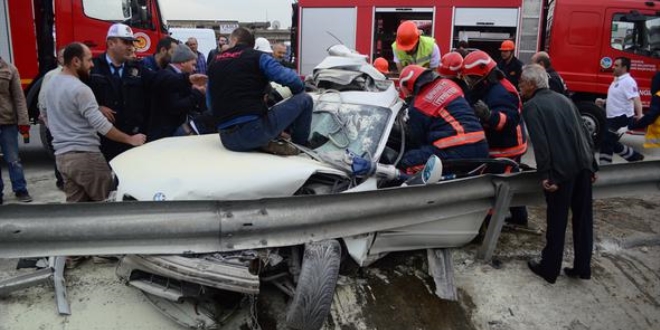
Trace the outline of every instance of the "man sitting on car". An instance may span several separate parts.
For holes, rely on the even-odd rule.
[[[222,143],[226,149],[234,151],[243,151],[262,150],[273,154],[288,155],[298,154],[298,150],[291,144],[274,141],[287,129],[293,143],[306,146],[310,131],[313,103],[311,97],[304,93],[304,86],[301,80],[293,70],[284,67],[270,55],[254,49],[255,38],[247,29],[237,28],[230,36],[230,48],[217,56],[215,61],[208,69],[209,82],[208,87],[209,105],[217,122]],[[271,80],[289,88],[295,96],[269,109],[264,96]]]

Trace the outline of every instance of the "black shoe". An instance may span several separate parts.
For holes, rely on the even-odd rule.
[[[298,155],[300,152],[296,147],[288,143],[280,141],[271,140],[267,145],[261,148],[262,151],[273,154],[278,155],[288,156],[293,155]]]
[[[553,284],[556,282],[556,278],[551,279],[542,274],[540,264],[539,262],[532,260],[528,260],[527,264],[529,268],[533,273],[542,278],[546,281],[551,284]]]
[[[645,158],[643,154],[637,152],[627,160],[630,162],[637,162],[644,161]]]
[[[21,202],[26,202],[24,203],[30,202],[33,200],[32,198],[27,191],[23,192],[19,192],[15,193],[16,199]]]
[[[591,276],[590,274],[578,274],[578,272],[573,268],[566,267],[564,268],[563,268],[565,275],[571,278],[578,278],[586,280],[588,280],[592,277]]]

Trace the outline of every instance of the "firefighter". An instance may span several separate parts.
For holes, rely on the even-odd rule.
[[[388,61],[384,58],[383,57],[379,57],[374,60],[373,65],[379,72],[385,75],[389,74],[389,65]]]
[[[516,89],[504,76],[490,56],[484,52],[477,50],[467,55],[463,63],[462,74],[471,92],[472,98],[476,101],[473,106],[476,114],[480,119],[484,127],[490,150],[490,158],[508,158],[519,163],[522,156],[527,150],[527,143],[524,126],[521,116],[522,103]],[[511,218],[507,219],[510,223],[521,225],[527,225],[527,212],[525,207],[511,208]]]
[[[407,131],[409,135],[408,144],[409,148],[400,160],[399,167],[411,174],[422,168],[429,157],[434,154],[443,159],[488,158],[488,146],[483,128],[463,95],[461,88],[451,80],[442,78],[432,70],[416,65],[409,65],[401,71],[399,83],[403,95],[407,97],[413,97],[408,110],[410,118],[407,123]]]
[[[518,87],[519,80],[522,70],[523,63],[518,59],[514,56],[515,45],[513,41],[509,40],[504,40],[499,49],[501,53],[501,59],[497,66],[504,73],[506,78],[510,81],[512,85],[516,88]]]
[[[461,54],[457,51],[453,51],[446,54],[442,56],[440,65],[438,71],[441,77],[449,79],[459,85],[463,92],[467,101],[470,102],[469,94],[469,90],[466,84],[462,78],[461,80],[461,71],[463,62],[463,58]]]
[[[440,58],[440,51],[434,39],[426,36],[422,36],[416,24],[412,21],[404,21],[399,26],[397,30],[396,41],[391,45],[394,55],[394,61],[399,72],[406,66],[414,64],[427,68],[435,69],[439,66]]]

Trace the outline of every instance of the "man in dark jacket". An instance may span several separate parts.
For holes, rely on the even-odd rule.
[[[305,93],[302,81],[293,70],[285,68],[270,55],[254,49],[255,39],[249,31],[243,28],[237,28],[230,36],[230,48],[217,56],[215,61],[208,69],[209,80],[208,89],[211,109],[218,124],[218,128],[224,148],[234,151],[248,151],[260,149],[270,153],[288,155],[297,153],[298,149],[289,144],[272,141],[288,128],[293,143],[307,146],[310,131],[313,103],[311,97]],[[270,109],[266,106],[265,92],[269,86],[269,80],[290,88],[294,96]]]
[[[408,110],[410,118],[407,123],[408,128],[406,130],[409,134],[408,147],[398,166],[410,174],[414,173],[422,168],[430,156],[436,155],[442,159],[465,159],[488,158],[488,147],[484,131],[479,120],[465,99],[461,88],[455,83],[449,79],[441,78],[432,70],[416,65],[410,65],[402,69],[399,82],[401,91],[405,96],[412,95],[413,99]]]
[[[519,59],[517,59],[514,53],[515,49],[515,43],[510,40],[506,40],[502,42],[500,49],[501,55],[501,59],[497,65],[497,66],[504,74],[506,78],[511,84],[517,88],[523,64]]]
[[[634,121],[634,123],[630,124],[628,128],[631,129],[640,129],[645,128],[654,123],[660,116],[660,71],[657,71],[652,79],[651,90],[651,100],[650,104],[649,109],[642,117]]]
[[[227,49],[228,45],[228,41],[226,37],[221,35],[218,39],[217,47],[209,52],[206,63],[207,63],[207,68],[211,66],[211,65],[215,60],[217,56]]]
[[[552,67],[549,55],[547,52],[542,51],[534,54],[531,59],[531,63],[541,65],[546,71],[548,78],[549,88],[557,93],[567,95],[568,91],[566,85],[564,81],[557,71]]]
[[[165,68],[170,62],[172,55],[176,49],[179,44],[179,41],[171,37],[167,36],[159,41],[156,47],[156,51],[153,56],[146,57],[141,61],[144,67],[153,71],[158,71]]]
[[[172,55],[170,64],[165,68],[157,73],[152,84],[152,96],[147,137],[147,141],[152,141],[165,137],[173,136],[177,128],[185,122],[188,115],[203,113],[204,109],[206,87],[202,85],[196,85],[191,83],[190,75],[194,72],[198,57],[187,45],[180,45]]]
[[[506,79],[491,57],[483,51],[478,50],[470,53],[464,59],[462,70],[462,74],[471,92],[470,97],[476,114],[480,119],[486,133],[491,158],[507,158],[520,163],[522,155],[527,151],[527,140],[523,121],[521,117],[522,104],[516,88]],[[507,222],[518,225],[527,225],[528,215],[525,207],[511,207],[511,218],[507,218]]]
[[[542,252],[541,262],[529,261],[528,266],[535,274],[553,284],[560,273],[569,206],[573,214],[572,222],[575,257],[572,268],[564,268],[565,274],[570,277],[589,279],[591,275],[591,262],[593,239],[592,186],[597,168],[592,141],[576,107],[568,98],[548,89],[548,78],[544,68],[538,65],[527,65],[523,70],[520,86],[522,96],[528,100],[525,104],[523,113],[534,148],[537,168],[546,197],[547,207],[547,222],[546,245]]]
[[[143,67],[140,62],[131,60],[134,54],[134,40],[133,33],[130,27],[120,23],[116,23],[109,28],[106,41],[107,52],[94,59],[94,66],[89,80],[89,84],[93,91],[102,113],[118,129],[130,135],[138,133],[146,133],[146,126],[148,114],[148,87],[155,73]],[[101,137],[101,151],[108,162],[121,153],[131,148],[130,145],[117,142]]]

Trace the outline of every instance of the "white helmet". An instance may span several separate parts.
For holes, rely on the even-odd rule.
[[[266,38],[260,37],[255,39],[255,45],[254,49],[264,52],[272,54],[273,52],[270,43]]]

